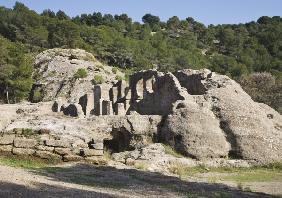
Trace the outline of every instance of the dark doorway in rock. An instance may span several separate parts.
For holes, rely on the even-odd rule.
[[[88,103],[87,95],[85,95],[81,97],[80,96],[79,103],[81,106],[84,113],[84,115],[86,115],[87,101]]]
[[[113,129],[113,132],[112,130],[111,134],[113,138],[110,140],[104,140],[104,148],[110,152],[112,153],[116,153],[125,151],[129,151],[134,150],[134,149],[130,144],[132,138],[132,134],[130,132],[123,128],[119,129]]]

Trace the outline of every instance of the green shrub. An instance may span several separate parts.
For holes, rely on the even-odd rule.
[[[77,79],[82,78],[86,78],[88,75],[87,71],[83,68],[79,68],[81,69],[78,69],[76,73],[74,74],[74,78]]]
[[[115,75],[118,71],[118,68],[114,67],[113,66],[112,71]]]
[[[95,75],[93,79],[92,80],[92,84],[95,85],[104,83],[104,80],[102,76],[100,75]]]
[[[33,93],[32,102],[37,103],[37,102],[41,102],[43,98],[43,94],[41,89],[35,89]]]
[[[119,75],[118,75],[114,78],[119,81],[123,80],[123,77]]]

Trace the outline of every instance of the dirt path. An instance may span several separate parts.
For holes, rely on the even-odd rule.
[[[0,198],[19,197],[27,198],[34,197],[46,198],[55,197],[133,197],[196,197],[200,196],[205,197],[221,197],[230,195],[233,197],[272,197],[265,194],[245,192],[227,186],[222,184],[212,184],[200,182],[183,181],[175,177],[166,176],[156,173],[152,173],[129,169],[118,169],[111,167],[96,167],[84,164],[73,164],[75,165],[64,167],[51,167],[38,170],[28,170],[4,166],[0,165]]]

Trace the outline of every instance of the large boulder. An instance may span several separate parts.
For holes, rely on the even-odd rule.
[[[227,142],[225,133],[221,130],[219,122],[213,114],[209,109],[199,107],[196,103],[189,102],[188,104],[179,103],[176,108],[172,115],[168,116],[161,131],[161,139],[173,146],[176,150],[184,155],[199,159],[210,158],[220,158],[228,156],[228,153],[231,145]]]
[[[192,70],[183,70],[176,73],[176,76],[179,80],[181,85],[186,88],[189,93],[193,95],[202,95],[206,102],[209,103],[210,108],[219,121],[221,129],[225,132],[228,141],[231,145],[231,149],[229,153],[230,157],[236,158],[240,158],[248,160],[255,160],[261,163],[269,163],[275,161],[282,161],[282,116],[277,112],[266,105],[254,102],[248,94],[241,88],[239,84],[229,78],[229,77],[210,72],[209,70],[196,71]],[[201,124],[204,125],[208,122],[207,120]],[[195,86],[192,90],[193,84]],[[195,124],[190,127],[196,126]],[[199,96],[195,96],[196,99]]]

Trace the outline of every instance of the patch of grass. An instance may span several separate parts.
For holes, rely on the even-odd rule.
[[[95,57],[89,54],[85,54],[87,55],[83,57],[83,60],[86,61],[95,62],[96,61]]]
[[[42,101],[43,97],[43,94],[41,89],[35,89],[33,93],[32,102],[37,103],[41,101]]]
[[[112,71],[114,74],[117,74],[118,70],[118,68],[114,67],[113,66]]]
[[[116,75],[115,80],[121,81],[122,79],[123,81],[123,77],[119,75]]]
[[[271,163],[267,165],[263,166],[263,168],[271,169],[274,170],[278,170],[282,171],[282,162],[273,162],[275,163]]]
[[[30,136],[34,135],[34,131],[32,129],[28,128],[24,129],[22,129],[22,135],[26,137],[30,137]]]
[[[148,164],[144,162],[141,162],[134,164],[134,166],[136,169],[143,170],[148,170]]]
[[[238,183],[251,182],[258,182],[277,181],[281,181],[282,183],[282,164],[278,162],[267,165],[251,167],[249,168],[229,168],[225,167],[217,168],[211,168],[209,172],[225,173],[229,173],[229,175],[223,177],[222,180],[230,181],[234,181]]]
[[[105,81],[101,75],[95,75],[93,79],[92,80],[92,84],[95,85],[104,83],[104,81]]]
[[[172,164],[169,168],[169,171],[172,173],[177,175],[181,178],[188,177],[188,176],[192,176],[198,173],[205,173],[209,171],[203,166],[192,167],[188,167],[181,163],[176,163]]]
[[[108,161],[112,160],[112,156],[110,150],[104,150],[104,158]]]
[[[165,144],[163,144],[163,146],[165,149],[165,153],[173,156],[179,158],[183,157],[184,156],[179,153],[174,149],[170,146]]]
[[[28,156],[20,156],[9,155],[5,156],[0,156],[0,164],[3,165],[19,168],[32,169],[36,169],[45,167],[56,164],[51,160],[42,160],[34,157]]]
[[[78,69],[76,73],[74,74],[74,78],[77,79],[82,78],[86,78],[88,75],[87,70],[83,68],[79,68],[81,69]]]
[[[208,176],[208,181],[214,181],[218,180],[229,181],[233,181],[239,184],[247,182],[269,182],[271,181],[282,182],[282,176],[281,163],[270,164],[266,166],[262,166],[247,168],[230,168],[226,167],[214,168],[207,168],[204,166],[188,167],[180,163],[176,163],[169,166],[169,171],[174,174],[176,174],[181,178],[192,176],[203,173],[226,173],[228,174],[223,174],[216,177],[212,176]]]
[[[263,182],[274,181],[278,181],[282,182],[282,172],[280,171],[274,171],[270,169],[250,169],[248,170],[240,170],[234,173],[224,177],[223,180],[230,181],[234,181],[243,183],[244,182]]]
[[[208,179],[208,183],[211,183],[212,184],[217,182],[217,178],[215,177],[209,177]]]

